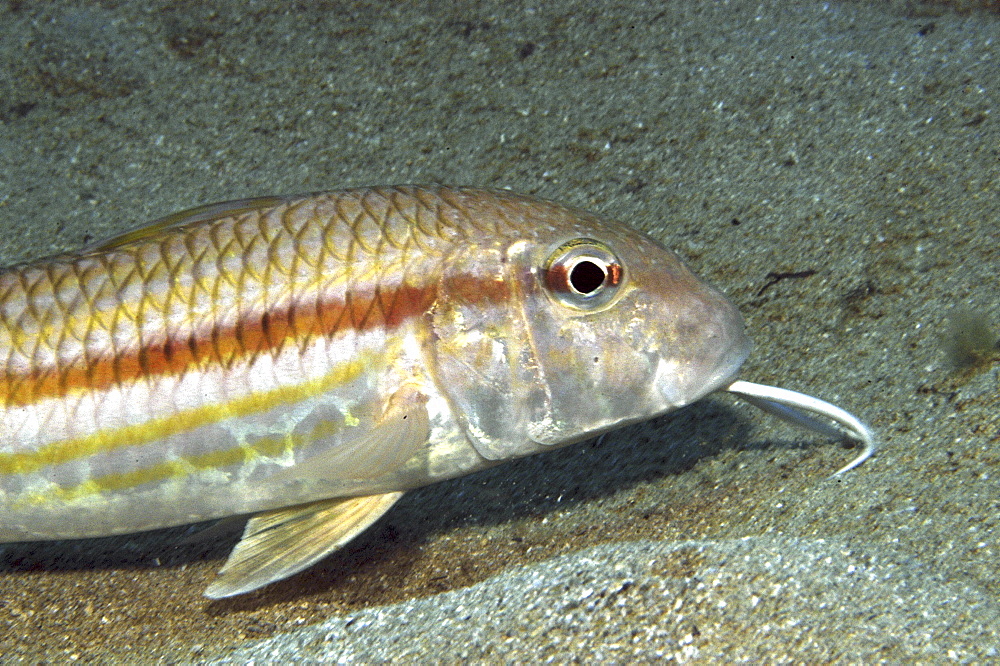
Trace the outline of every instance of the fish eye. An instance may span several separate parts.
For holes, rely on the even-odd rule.
[[[562,244],[550,255],[544,266],[544,284],[551,295],[562,304],[585,310],[593,310],[608,303],[617,292],[622,282],[623,266],[611,250],[603,244],[592,239],[582,238]]]

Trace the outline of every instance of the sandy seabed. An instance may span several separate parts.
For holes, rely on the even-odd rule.
[[[810,1],[595,3],[566,2],[364,3],[8,2],[0,11],[0,257],[4,265],[77,247],[177,210],[216,200],[377,184],[429,182],[505,187],[581,206],[647,230],[730,295],[743,312],[756,347],[741,376],[812,393],[852,410],[871,424],[883,442],[877,457],[839,481],[825,478],[854,453],[725,397],[712,397],[677,413],[590,442],[412,493],[359,541],[298,576],[245,597],[211,603],[200,595],[239,533],[178,549],[180,529],[113,539],[0,546],[0,657],[4,661],[243,661],[286,658],[373,661],[642,661],[718,659],[765,661],[979,661],[999,656],[1000,363],[953,373],[944,352],[948,315],[958,305],[1000,323],[1000,19],[993,3],[814,2]]]

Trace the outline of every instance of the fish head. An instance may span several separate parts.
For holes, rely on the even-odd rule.
[[[696,277],[675,254],[649,238],[620,225],[601,224],[579,236],[579,230],[546,243],[524,245],[520,265],[526,328],[536,364],[533,414],[529,421],[528,436],[543,446],[569,443],[627,423],[648,419],[688,404],[730,383],[751,349],[742,318],[733,303],[717,289]]]
[[[477,275],[475,293],[443,293],[433,313],[439,376],[468,438],[481,456],[493,461],[525,455],[590,437],[622,425],[648,419],[688,404],[730,383],[751,348],[738,309],[718,290],[696,277],[675,254],[649,237],[625,225],[608,222],[586,212],[533,199],[521,198],[507,202],[499,211],[476,210],[477,215],[501,217],[507,238],[476,245],[451,264],[455,275]]]

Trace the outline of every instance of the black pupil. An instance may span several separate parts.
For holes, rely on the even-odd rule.
[[[591,261],[579,261],[572,269],[569,276],[569,280],[572,287],[578,292],[582,294],[590,294],[601,288],[606,276],[604,269],[597,264]]]

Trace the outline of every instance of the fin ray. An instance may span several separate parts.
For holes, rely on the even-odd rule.
[[[205,592],[205,596],[216,599],[242,594],[300,572],[350,541],[381,517],[404,493],[399,491],[377,495],[324,500],[263,513],[250,519],[246,526],[243,537],[233,550],[216,579]]]
[[[273,510],[256,515],[248,521],[243,536],[204,595],[216,599],[244,593],[298,573],[350,541],[384,514],[404,494],[400,491],[368,496],[326,499],[306,504]],[[430,427],[426,396],[414,388],[403,386],[391,396],[380,419],[368,432],[333,446],[327,451],[278,472],[271,480],[285,476],[289,482],[319,482],[337,479],[376,478],[394,472],[404,465],[430,437]]]
[[[177,212],[131,230],[91,244],[83,250],[82,254],[112,250],[129,243],[149,238],[166,230],[185,225],[237,216],[246,213],[274,207],[293,199],[289,197],[272,196],[268,197],[249,198],[205,205]]]

